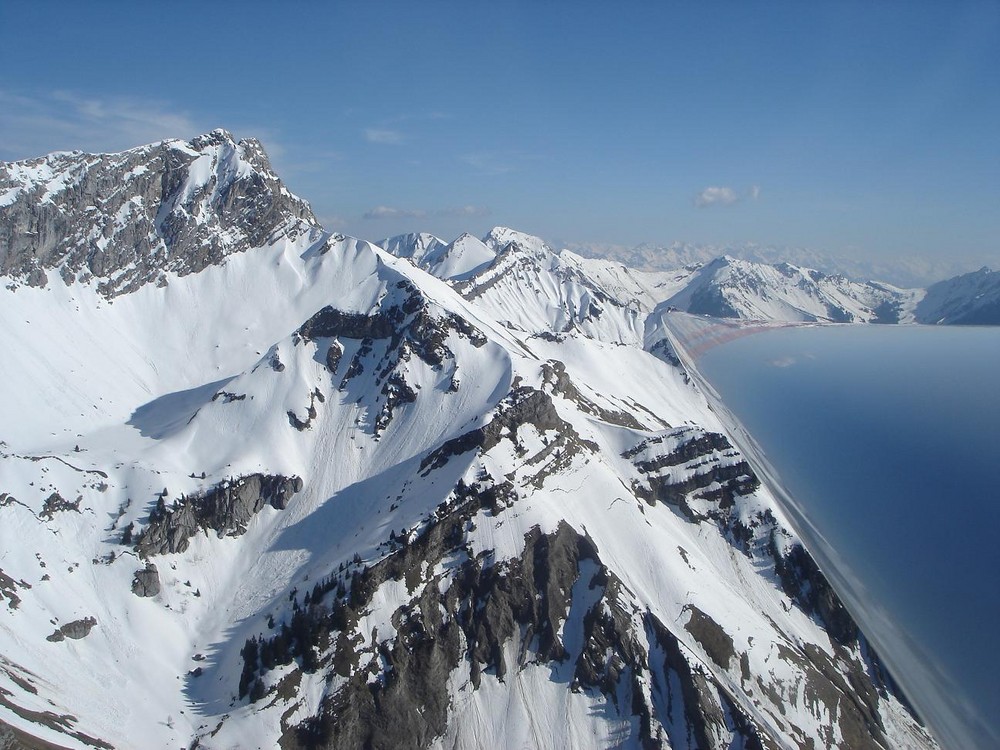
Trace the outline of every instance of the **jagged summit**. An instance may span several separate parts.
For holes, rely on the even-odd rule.
[[[272,169],[261,143],[253,138],[236,141],[228,131],[218,129],[189,141],[167,140],[114,154],[58,153],[36,159],[0,164],[0,273],[18,283],[45,287],[54,271],[66,283],[94,281],[105,296],[112,297],[150,283],[166,283],[171,275],[182,276],[222,262],[227,256],[320,229],[308,204],[288,191]]]

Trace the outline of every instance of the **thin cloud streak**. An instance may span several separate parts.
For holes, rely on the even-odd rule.
[[[403,143],[405,139],[403,135],[398,131],[384,128],[366,128],[364,131],[364,137],[367,142],[382,145],[399,145]]]
[[[426,211],[418,210],[401,209],[393,207],[380,205],[371,209],[363,214],[362,218],[366,220],[379,220],[401,218],[426,218]]]
[[[435,212],[436,216],[463,218],[471,218],[486,217],[491,215],[491,209],[485,206],[465,205],[466,206],[453,207],[441,209]]]
[[[93,152],[114,152],[169,138],[189,138],[212,129],[212,126],[199,125],[192,116],[163,101],[133,97],[92,97],[69,91],[54,91],[36,95],[27,95],[0,89],[0,156],[9,159],[20,159],[34,157],[56,150],[81,150]]]
[[[515,166],[511,162],[509,158],[503,157],[488,153],[477,153],[473,154],[467,154],[460,157],[461,161],[472,168],[480,174],[490,176],[505,174],[515,171]]]

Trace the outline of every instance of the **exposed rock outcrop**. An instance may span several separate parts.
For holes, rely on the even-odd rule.
[[[157,554],[184,552],[188,547],[191,539],[199,530],[216,532],[220,536],[237,536],[245,532],[248,523],[261,509],[268,505],[279,510],[284,509],[291,497],[302,489],[302,480],[298,477],[285,477],[278,475],[254,474],[222,482],[204,493],[181,498],[168,509],[162,496],[150,515],[148,523],[138,538],[136,549],[144,559]]]
[[[21,599],[16,592],[18,588],[25,587],[23,582],[19,583],[5,573],[0,568],[0,600],[7,598],[7,605],[9,609],[17,609],[20,603]]]
[[[57,269],[66,283],[95,279],[102,294],[112,297],[152,282],[165,283],[165,273],[190,274],[222,261],[229,255],[317,229],[319,225],[307,203],[291,195],[274,173],[260,143],[252,138],[237,142],[228,132],[217,130],[187,142],[171,140],[115,154],[58,153],[22,162],[0,163],[0,192],[12,200],[4,206],[0,223],[0,274],[37,287],[47,284],[46,270]]]
[[[51,520],[56,513],[71,511],[79,513],[80,511],[79,506],[82,498],[79,498],[75,501],[66,501],[59,493],[54,492],[45,500],[42,511],[38,514],[40,519]]]
[[[154,597],[160,592],[160,581],[158,571],[155,565],[151,563],[147,563],[144,569],[138,570],[134,575],[131,588],[133,594],[141,598]]]
[[[59,642],[68,638],[78,640],[85,638],[97,624],[97,620],[93,617],[88,617],[62,625],[45,639],[52,642]]]
[[[811,644],[778,647],[781,658],[805,679],[805,694],[794,684],[756,682],[729,634],[710,615],[690,604],[684,629],[700,653],[652,613],[638,607],[620,580],[603,563],[593,542],[564,521],[549,535],[532,528],[519,556],[494,564],[487,553],[472,556],[465,540],[474,516],[485,510],[491,516],[507,511],[502,484],[461,485],[418,537],[404,540],[390,555],[369,567],[358,567],[322,581],[273,635],[246,642],[240,693],[259,702],[302,672],[328,672],[328,690],[313,717],[284,725],[283,748],[395,747],[426,748],[449,728],[449,683],[465,670],[472,689],[479,689],[486,674],[504,683],[529,665],[550,665],[552,677],[574,691],[600,691],[613,713],[629,719],[629,739],[640,747],[778,748],[798,732],[790,713],[781,732],[747,712],[734,689],[743,680],[745,690],[789,690],[787,698],[774,692],[773,700],[824,706],[832,726],[826,735],[831,742],[874,750],[885,745],[884,729],[878,715],[879,681],[857,651],[841,647],[836,660]],[[387,640],[356,630],[382,586],[392,581],[404,582],[411,598],[392,614],[393,636]],[[288,663],[296,667],[277,685],[267,677],[270,671]],[[572,618],[579,642],[566,641]]]
[[[727,521],[727,512],[734,507],[737,496],[750,494],[759,487],[760,483],[750,466],[724,435],[691,428],[680,428],[669,433],[644,440],[633,448],[623,453],[623,457],[631,459],[644,480],[633,485],[633,491],[648,502],[663,502],[678,509],[691,522],[708,519]]]
[[[596,450],[596,445],[589,441],[582,439],[573,426],[561,418],[548,394],[528,386],[516,386],[498,405],[490,422],[482,427],[474,429],[447,441],[426,456],[421,462],[419,470],[423,476],[444,465],[452,457],[477,449],[483,453],[488,452],[502,440],[508,438],[515,442],[518,429],[525,425],[531,425],[540,433],[552,431],[557,433],[557,438],[549,444],[544,453],[551,454],[564,449],[560,456],[565,461],[581,448]]]

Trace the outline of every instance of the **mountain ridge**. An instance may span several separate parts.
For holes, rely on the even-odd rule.
[[[666,300],[680,293],[699,269],[651,275],[553,250],[532,236],[499,227],[481,240],[446,243],[426,235],[395,243],[395,255],[369,242],[320,231],[300,204],[285,195],[260,232],[244,232],[205,262],[123,276],[101,276],[64,254],[18,271],[0,295],[0,346],[19,355],[0,362],[5,391],[0,400],[0,595],[0,722],[48,742],[78,747],[144,743],[198,747],[568,747],[892,746],[935,747],[857,626],[701,392],[670,356],[654,323]],[[226,234],[223,220],[254,222],[262,215],[255,200],[188,202],[183,191],[167,190],[156,208],[202,205],[205,232]],[[24,221],[19,197],[0,216]],[[283,196],[264,176],[248,187]],[[48,285],[22,283],[37,268],[45,271]]]

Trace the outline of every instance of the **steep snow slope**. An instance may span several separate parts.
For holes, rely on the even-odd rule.
[[[645,321],[662,287],[615,267],[558,256],[527,235],[496,229],[481,244],[497,257],[464,279],[442,280],[365,242],[302,229],[193,271],[166,272],[167,285],[146,284],[108,300],[97,279],[46,277],[47,285],[0,290],[0,343],[19,356],[2,367],[0,470],[0,723],[66,747],[512,747],[933,747],[864,638],[702,396],[670,359]],[[442,249],[424,240],[423,260]]]

